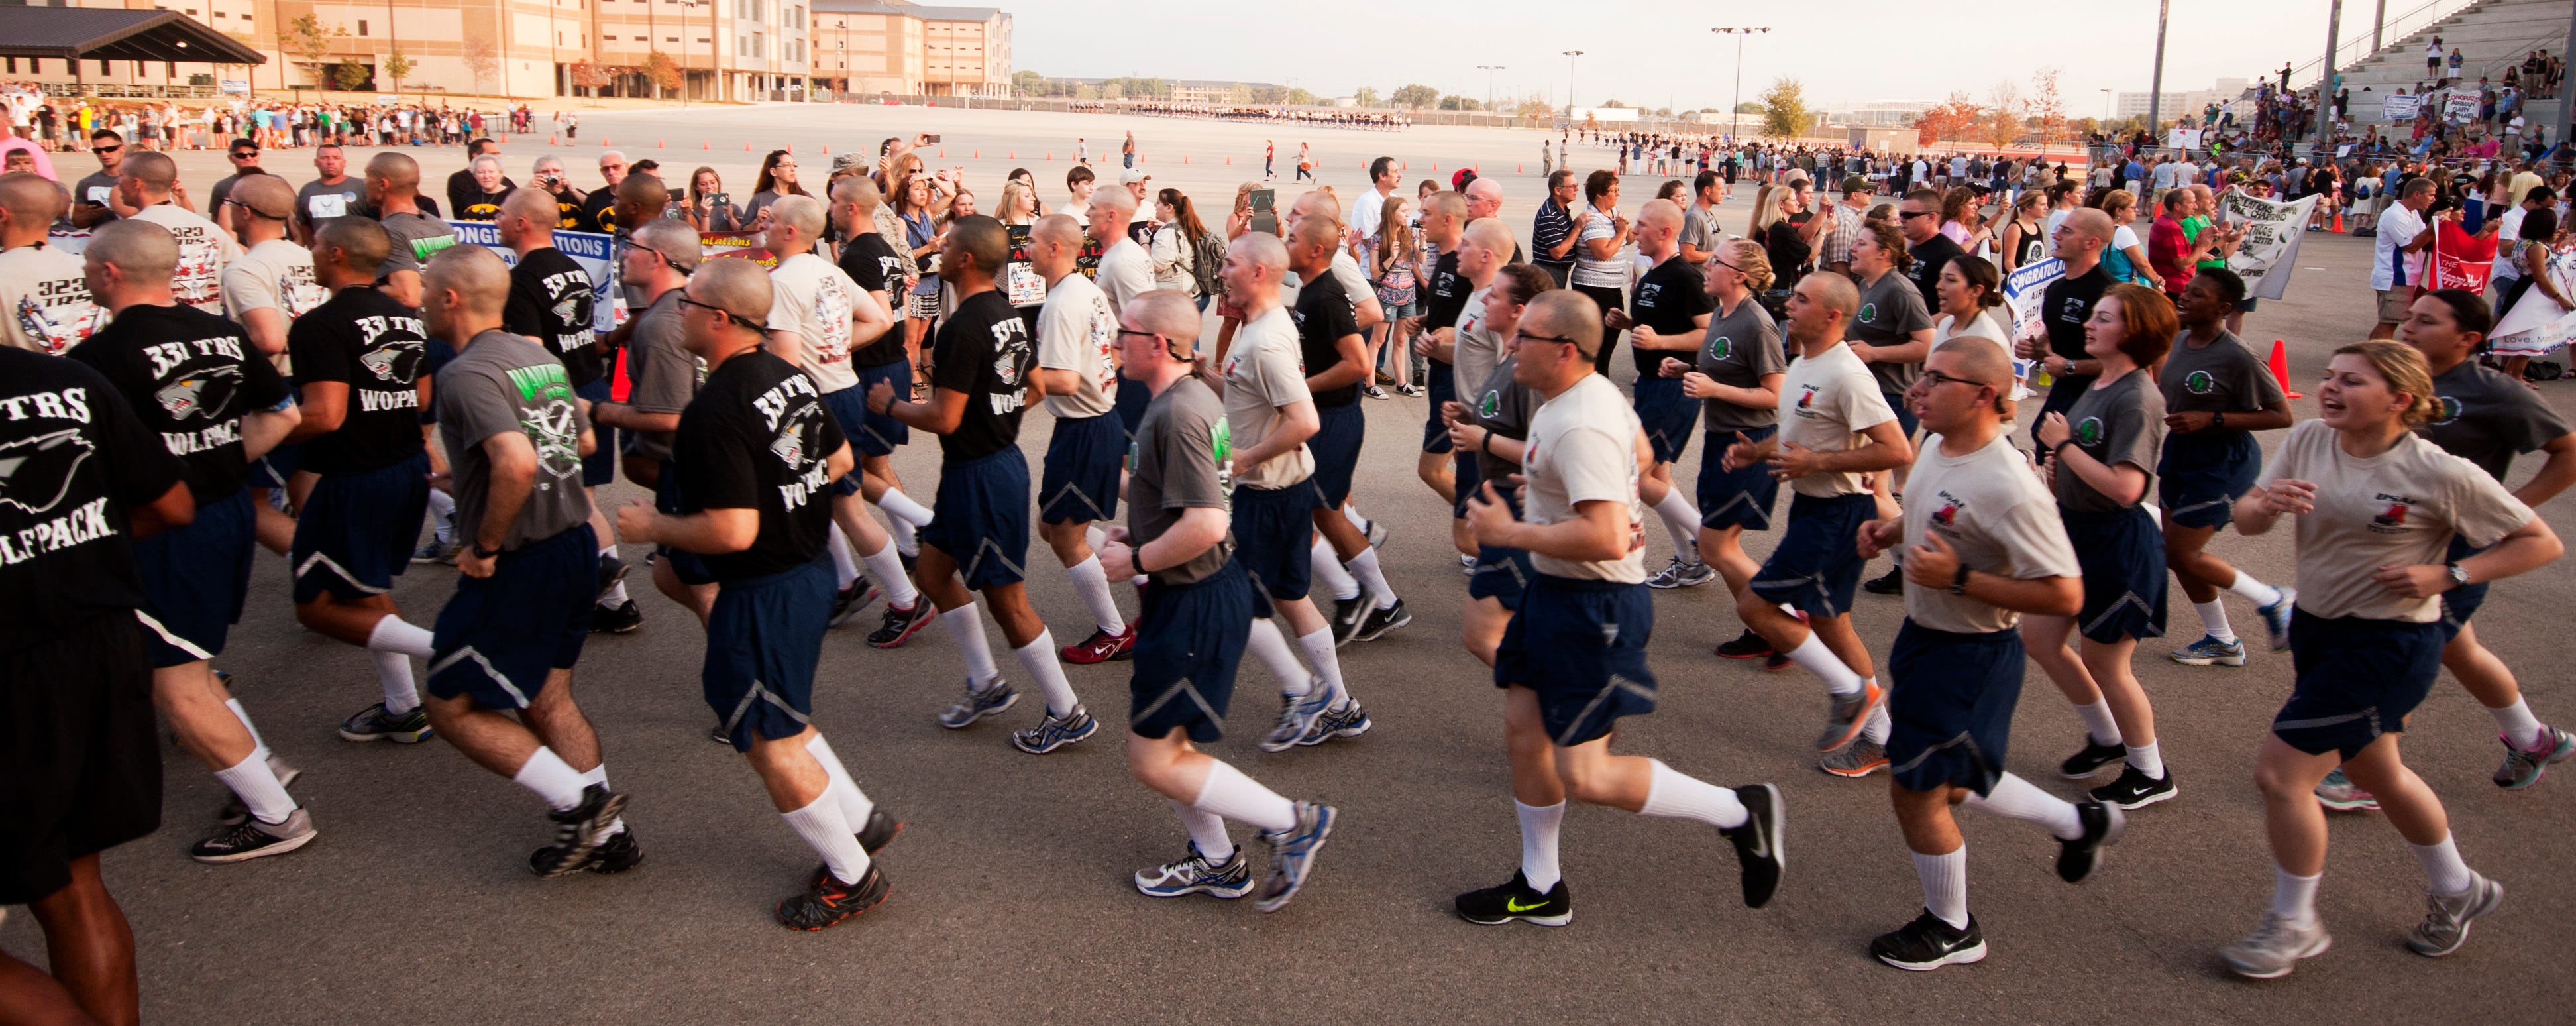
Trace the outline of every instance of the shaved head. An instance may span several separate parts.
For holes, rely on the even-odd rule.
[[[229,201],[239,204],[254,215],[270,220],[284,221],[293,215],[295,190],[283,179],[273,175],[261,174],[238,178],[228,195]]]
[[[1193,349],[1202,324],[1201,315],[1194,302],[1186,293],[1172,289],[1157,289],[1140,294],[1126,304],[1122,312],[1122,320],[1132,330],[1141,330],[1163,335],[1169,340],[1167,349],[1177,360],[1187,360]]]
[[[2013,378],[2012,363],[2003,348],[1986,339],[1975,337],[1960,337],[1944,342],[1931,354],[1949,361],[1960,376],[1983,382],[2010,382]],[[2009,395],[2010,389],[1998,385],[1999,390]]]
[[[420,180],[419,164],[409,155],[397,152],[385,152],[373,156],[366,165],[364,177],[381,182],[390,193],[398,195],[416,191]]]
[[[555,224],[559,217],[557,201],[554,195],[542,189],[530,186],[513,190],[502,202],[501,211],[504,216],[524,218],[534,223],[550,226]]]
[[[1311,217],[1319,217],[1329,219],[1337,224],[1341,221],[1342,205],[1335,195],[1323,189],[1315,189],[1302,194],[1291,205],[1291,216],[1300,220]]]
[[[2106,247],[2116,233],[2116,225],[2110,215],[2098,209],[2084,208],[2072,212],[2063,224],[2067,228]]]
[[[1603,327],[1601,309],[1592,299],[1572,289],[1552,289],[1529,299],[1520,323],[1530,329],[1528,334],[1568,337],[1574,339],[1578,349],[1586,359],[1595,357],[1599,349]]]
[[[1094,192],[1089,202],[1095,206],[1106,206],[1112,208],[1117,214],[1116,223],[1113,228],[1123,229],[1124,225],[1132,221],[1137,207],[1136,198],[1125,189],[1105,189]]]
[[[456,308],[475,314],[497,317],[505,305],[510,285],[509,269],[499,256],[487,248],[474,245],[455,245],[439,251],[423,266],[422,274],[425,292],[434,302],[450,290],[457,295]],[[384,154],[369,164],[371,175]]]
[[[1640,206],[1636,221],[1640,226],[1669,227],[1678,230],[1683,218],[1681,208],[1669,200],[1655,199],[1646,202]]]
[[[5,209],[13,222],[22,225],[47,225],[63,215],[68,199],[54,182],[29,171],[0,175],[0,209]]]
[[[1507,257],[1515,244],[1514,237],[1510,229],[1497,219],[1485,218],[1469,223],[1462,236],[1464,244],[1477,247],[1499,258]]]
[[[1340,237],[1340,227],[1338,222],[1328,217],[1309,214],[1296,221],[1291,230],[1291,239],[1298,247],[1321,246],[1329,249]]]
[[[703,258],[701,238],[697,230],[684,221],[668,218],[656,218],[633,230],[629,236],[634,242],[662,255],[678,267],[683,274],[695,272]]]
[[[1031,236],[1033,240],[1050,244],[1080,247],[1084,235],[1082,227],[1071,216],[1059,213],[1040,218],[1031,228]]]
[[[169,191],[177,183],[178,173],[175,163],[165,154],[148,151],[128,155],[119,169],[119,176],[137,178],[146,189],[156,193]]]
[[[774,299],[774,286],[766,272],[750,260],[722,259],[708,262],[692,276],[686,288],[689,298],[716,307],[751,325],[763,325]]]
[[[863,212],[872,211],[883,203],[882,192],[873,180],[864,175],[849,175],[830,186],[829,194],[835,202],[856,203]]]
[[[777,198],[770,207],[774,223],[792,228],[801,238],[812,239],[821,237],[827,212],[822,204],[809,196],[791,194]]]
[[[84,253],[87,263],[116,267],[127,280],[140,284],[166,284],[171,278],[178,258],[179,248],[175,236],[159,225],[144,221],[121,219],[95,229]]]
[[[1467,196],[1454,191],[1441,191],[1434,194],[1423,202],[1425,213],[1449,217],[1463,218],[1467,211]]]
[[[341,217],[322,220],[315,232],[316,239],[322,246],[340,249],[342,256],[341,266],[349,270],[371,274],[388,259],[392,244],[390,235],[378,222],[361,217]]]
[[[1285,244],[1277,237],[1266,233],[1248,232],[1235,240],[1229,247],[1229,252],[1235,259],[1267,269],[1274,279],[1284,274],[1289,262]]]

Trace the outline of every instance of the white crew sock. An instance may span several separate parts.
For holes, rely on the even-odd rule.
[[[1247,777],[1222,760],[1212,760],[1208,775],[1198,796],[1191,804],[1193,808],[1225,818],[1246,823],[1265,832],[1276,833],[1292,829],[1296,824],[1295,806],[1292,802]]]
[[[621,607],[630,600],[625,581],[621,579],[600,594],[595,603],[604,609],[613,609]]]
[[[431,631],[408,623],[395,616],[388,615],[379,619],[372,629],[365,647],[377,652],[394,652],[426,660],[434,657],[434,639]]]
[[[977,604],[970,602],[956,609],[943,611],[938,615],[942,625],[959,649],[966,665],[970,689],[979,690],[989,688],[999,673],[989,646]]]
[[[1107,532],[1095,523],[1086,524],[1084,532],[1086,546],[1095,553],[1105,546],[1107,539]]]
[[[2233,583],[2227,586],[2226,590],[2252,602],[2259,608],[2274,605],[2280,600],[2281,594],[2279,590],[2239,570]]]
[[[1355,503],[1346,501],[1339,509],[1346,520],[1365,535],[1373,525],[1371,520],[1360,513],[1356,508]]]
[[[243,801],[253,816],[262,822],[272,824],[283,822],[297,807],[266,761],[262,752],[255,751],[230,768],[215,771],[214,776]]]
[[[869,869],[869,859],[842,813],[838,800],[828,790],[806,807],[781,814],[787,824],[821,856],[832,875],[842,884],[855,884]]]
[[[1650,760],[1652,771],[1650,789],[1640,814],[1665,818],[1688,818],[1723,829],[1731,829],[1747,822],[1750,814],[1733,791],[1689,777],[1671,769],[1660,760]]]
[[[2204,624],[2205,635],[2223,642],[2232,642],[2239,639],[2233,631],[2222,599],[2214,598],[2206,603],[2193,602],[2192,606]]]
[[[370,653],[377,666],[384,705],[388,713],[397,716],[404,715],[419,707],[420,703],[409,656],[399,652],[375,651]]]
[[[836,590],[847,590],[858,575],[858,569],[848,538],[836,521],[829,528],[827,546],[835,571]]]
[[[1292,698],[1302,699],[1310,693],[1315,676],[1297,658],[1275,620],[1268,618],[1256,618],[1251,625],[1246,647],[1279,681],[1282,693]]]
[[[1060,718],[1070,717],[1081,705],[1066,677],[1059,661],[1051,630],[1043,630],[1029,643],[1014,650],[1014,654],[1020,664],[1041,687],[1049,715]]]
[[[897,547],[890,540],[876,552],[861,557],[872,582],[880,588],[890,606],[897,608],[911,608],[921,599],[914,585],[904,572]]]
[[[1889,735],[1891,728],[1891,721],[1885,706],[1883,702],[1879,707],[1872,711],[1863,726],[1861,737],[1867,741],[1883,745]]]
[[[1377,550],[1373,548],[1365,548],[1346,565],[1352,575],[1359,581],[1365,592],[1372,597],[1372,609],[1385,609],[1394,606],[1398,599],[1382,570]]]
[[[1697,563],[1701,561],[1697,546],[1697,535],[1701,525],[1701,515],[1680,486],[1669,488],[1664,499],[1653,506],[1654,510],[1664,523],[1672,542],[1675,554],[1686,563]]]
[[[1946,854],[1932,855],[1913,853],[1912,858],[1921,882],[1926,909],[1955,929],[1963,929],[1970,923],[1966,900],[1967,885],[1965,848],[1963,842],[1960,847]]]
[[[443,490],[431,489],[428,496],[428,507],[434,519],[434,538],[441,543],[454,543],[458,539],[454,517],[456,507],[453,497]]]
[[[2433,845],[2409,845],[2428,876],[2427,893],[2439,895],[2456,895],[2466,891],[2474,884],[2474,876],[2457,851],[2454,835],[2446,834],[2443,840]]]
[[[830,792],[835,798],[845,819],[854,831],[864,829],[874,809],[874,802],[858,788],[849,772],[820,732],[815,731],[806,746],[807,751],[822,766],[829,780]]]
[[[890,517],[889,533],[892,539],[891,543],[897,552],[904,556],[918,557],[919,551],[918,530],[916,526],[900,517]]]
[[[2106,700],[2098,699],[2092,704],[2074,706],[2075,710],[2085,722],[2090,740],[2097,745],[2117,745],[2122,743],[2122,735],[2113,716],[2108,708]]]
[[[535,793],[556,811],[569,810],[580,806],[584,784],[582,775],[549,748],[541,746],[536,749],[513,777],[513,782]]]
[[[876,505],[893,517],[916,529],[932,522],[934,515],[932,511],[906,496],[898,489],[888,488],[877,501]]]
[[[2126,760],[2129,765],[2151,778],[2160,780],[2165,778],[2165,770],[2158,743],[2151,742],[2143,746],[2126,746]]]
[[[1232,859],[1235,848],[1230,838],[1223,818],[1213,813],[1200,810],[1177,800],[1170,800],[1171,805],[1199,853],[1213,866],[1222,866]]]
[[[2316,919],[2313,902],[2322,874],[2301,877],[2275,864],[2275,893],[2269,910],[2293,926],[2306,927],[2315,925]]]
[[[2511,706],[2487,709],[2498,725],[2503,736],[2517,749],[2530,749],[2538,746],[2546,735],[2546,728],[2531,712],[2525,699],[2519,696]]]
[[[1102,565],[1096,554],[1066,569],[1080,597],[1093,616],[1099,631],[1114,636],[1126,632],[1126,622],[1118,608]]]
[[[1811,631],[1807,639],[1787,653],[1792,662],[1823,679],[1830,693],[1839,697],[1847,697],[1863,692],[1863,678],[1848,667]]]
[[[1357,578],[1344,566],[1331,544],[1319,534],[1315,539],[1310,551],[1310,560],[1315,581],[1322,584],[1327,592],[1338,602],[1359,598],[1362,593]]]
[[[1559,836],[1566,805],[1564,801],[1548,806],[1531,806],[1515,800],[1514,804],[1520,830],[1522,874],[1530,887],[1543,894],[1553,889],[1561,877],[1559,858]]]
[[[228,698],[225,703],[228,708],[251,736],[255,747],[254,755],[264,761],[273,754],[238,698]]]
[[[604,761],[600,765],[580,774],[582,780],[585,785],[596,784],[605,789],[608,785]],[[612,820],[602,836],[614,835],[625,831],[626,827],[621,816]]]
[[[2041,825],[2054,837],[2063,840],[2076,840],[2084,835],[2079,812],[2074,804],[2048,793],[2015,774],[2003,773],[1988,795],[1969,794],[1963,804],[1970,807],[1982,808],[2003,817]]]
[[[1332,631],[1329,626],[1299,638],[1298,642],[1331,696],[1328,706],[1334,708],[1342,707],[1349,699],[1345,680],[1338,662],[1338,656]]]

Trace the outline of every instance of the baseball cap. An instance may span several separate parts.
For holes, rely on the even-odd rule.
[[[1150,176],[1142,169],[1130,167],[1122,171],[1119,180],[1119,184],[1134,184],[1146,181]]]
[[[868,166],[871,162],[865,155],[852,153],[844,153],[835,156],[830,170],[834,173]]]

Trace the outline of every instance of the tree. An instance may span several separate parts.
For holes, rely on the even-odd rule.
[[[646,79],[662,93],[677,91],[681,82],[681,71],[675,61],[667,54],[657,49],[649,51],[647,59],[641,70]]]
[[[327,86],[331,78],[337,75],[326,76],[322,69],[322,63],[326,59],[336,40],[348,36],[346,26],[336,26],[327,30],[314,15],[306,14],[293,18],[280,40],[281,45],[287,52],[303,58],[313,66],[315,82]]]
[[[1534,96],[1521,101],[1515,112],[1518,117],[1535,121],[1545,121],[1553,117],[1555,113],[1554,108],[1544,100]]]
[[[1919,145],[1930,146],[1944,140],[1963,139],[1979,122],[1985,112],[1963,91],[1954,91],[1946,101],[1925,110],[1915,118]]]
[[[1630,106],[1619,100],[1614,98],[1603,101],[1599,106],[1604,109],[1622,109]]]
[[[1356,104],[1361,107],[1376,107],[1381,105],[1382,97],[1376,88],[1368,86],[1360,86],[1354,94]]]
[[[1801,135],[1816,122],[1816,116],[1806,105],[1802,85],[1798,79],[1785,76],[1777,79],[1761,97],[1766,133],[1773,136],[1794,137]]]
[[[1989,102],[1975,126],[1975,134],[1977,138],[1998,149],[2010,145],[2020,134],[2020,112],[2023,105],[2016,85],[2010,79],[2000,79],[1990,87]]]
[[[2036,134],[2043,149],[2065,136],[2067,125],[2065,104],[2060,84],[2060,70],[2053,67],[2043,67],[2034,73],[2031,80],[2032,94],[2025,104],[2025,118]]]
[[[1734,114],[1761,114],[1766,112],[1766,108],[1761,102],[1747,101],[1736,104]]]
[[[1437,103],[1441,94],[1438,90],[1427,85],[1417,84],[1409,84],[1396,89],[1389,98],[1393,105],[1397,107],[1416,110],[1430,107]]]
[[[1316,104],[1317,98],[1308,90],[1301,88],[1291,88],[1286,94],[1286,104],[1302,106]]]
[[[330,71],[328,80],[344,91],[354,91],[365,85],[372,76],[370,69],[353,57],[343,57]],[[323,77],[317,74],[317,79]]]
[[[401,79],[417,67],[416,63],[408,57],[398,47],[388,51],[381,64],[398,98]]]
[[[1254,92],[1247,84],[1236,82],[1229,87],[1227,95],[1227,103],[1240,105],[1254,103]]]
[[[572,83],[576,88],[593,90],[592,95],[596,95],[596,90],[609,84],[614,78],[613,74],[605,68],[586,60],[574,63],[569,70]]]
[[[1481,101],[1475,99],[1452,94],[1442,97],[1438,104],[1438,109],[1456,111],[1475,111],[1483,109]]]
[[[490,34],[469,38],[466,42],[464,53],[464,62],[475,77],[477,91],[482,92],[484,83],[497,77],[501,59],[496,40]]]
[[[1264,85],[1250,89],[1252,103],[1267,106],[1273,106],[1288,102],[1290,91],[1284,87],[1273,85]]]
[[[1021,96],[1033,96],[1042,94],[1048,83],[1044,76],[1032,70],[1019,70],[1012,75],[1013,92]]]

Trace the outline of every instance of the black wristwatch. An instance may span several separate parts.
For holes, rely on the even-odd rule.
[[[1951,595],[1964,595],[1971,572],[1969,567],[1963,564],[1958,567],[1949,589]]]
[[[2225,411],[2218,411],[2213,414],[2212,428],[2225,428]]]
[[[486,559],[496,558],[500,554],[498,550],[488,549],[482,545],[478,540],[469,547],[475,558]]]

